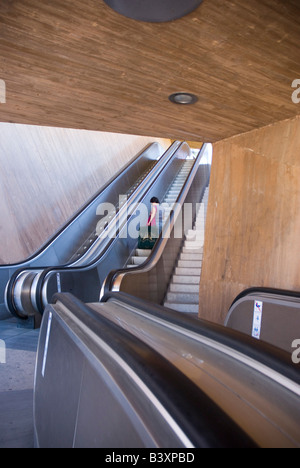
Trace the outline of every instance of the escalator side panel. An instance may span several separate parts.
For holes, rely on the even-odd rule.
[[[84,338],[79,336],[68,327],[56,312],[52,309],[45,316],[44,326],[42,327],[39,348],[44,350],[38,354],[35,382],[34,401],[35,446],[42,448],[65,448],[78,447],[94,448],[101,447],[111,448],[131,447],[154,446],[154,444],[113,379],[84,342]],[[49,313],[51,318],[51,327],[48,344],[47,355],[45,353],[45,344],[49,323]]]
[[[0,270],[10,268],[17,269],[35,266],[55,265],[58,260],[61,264],[66,262],[67,257],[64,253],[66,245],[73,239],[73,245],[74,241],[73,235],[78,236],[78,232],[82,233],[80,227],[83,226],[84,228],[96,219],[96,206],[103,201],[113,203],[117,201],[119,194],[124,192],[141,174],[153,161],[160,158],[163,153],[163,148],[157,143],[153,143],[142,151],[124,168],[112,179],[90,200],[70,219],[64,227],[60,230],[37,252],[31,257],[17,264],[9,266],[7,265],[0,265]],[[54,258],[52,264],[49,260],[53,254]],[[73,232],[70,240],[68,231]],[[50,250],[50,255],[46,254],[48,249]]]
[[[84,302],[91,302],[95,300],[95,292],[99,298],[102,284],[110,271],[116,269],[123,268],[131,254],[136,247],[138,239],[138,228],[141,223],[146,223],[150,206],[150,199],[154,196],[162,198],[178,172],[184,163],[188,155],[190,150],[187,144],[181,144],[179,148],[174,155],[162,169],[159,175],[153,183],[150,188],[146,190],[139,202],[148,209],[145,218],[141,218],[141,212],[139,209],[139,204],[136,204],[135,209],[131,216],[128,216],[128,221],[111,241],[104,251],[100,254],[98,259],[92,265],[81,268],[69,268],[62,270],[56,269],[51,273],[55,277],[58,271],[60,271],[61,277],[65,279],[65,284],[73,284],[72,288],[68,289],[62,289],[63,292],[69,292],[73,294]],[[48,292],[46,282],[43,286],[43,304],[45,305],[50,302],[55,289],[50,288]],[[96,288],[92,288],[89,279],[91,268],[98,274],[98,283]],[[86,277],[84,280],[84,289],[80,280],[85,276],[80,273],[86,271]],[[56,280],[54,277],[50,283],[55,284]],[[91,296],[87,295],[90,290]]]
[[[234,301],[228,312],[225,322],[225,326],[254,337],[262,341],[273,345],[288,352],[292,355],[294,350],[293,345],[294,341],[300,339],[300,296],[296,297],[296,292],[294,296],[289,295],[283,291],[263,292],[263,288],[256,291],[251,290],[246,294]],[[255,317],[257,310],[258,312],[256,319]]]
[[[89,307],[70,295],[63,294],[56,297],[54,305],[47,307],[42,323],[35,376],[34,397],[34,420],[36,445],[40,447],[61,446],[121,448],[140,447],[188,448],[197,447],[227,447],[231,446],[254,447],[254,443],[211,399],[171,364],[148,345],[95,312]]]
[[[107,308],[103,308],[99,303],[89,305],[97,312],[142,340],[171,362],[221,406],[257,444],[263,447],[300,447],[299,426],[299,408],[300,394],[299,379],[286,353],[219,326],[215,331],[214,325],[193,319],[178,317],[178,313],[154,306],[116,292],[111,299],[107,297]],[[230,335],[234,347],[224,346],[227,334],[230,342]],[[253,359],[248,353],[253,346],[252,356],[256,355],[258,360]],[[281,359],[285,375],[279,372]],[[240,353],[244,346],[245,355]],[[282,410],[278,412],[278,404]]]
[[[58,265],[65,265],[66,262],[76,250],[81,241],[86,238],[87,232],[95,230],[97,223],[97,218],[96,214],[98,205],[103,201],[111,203],[118,201],[119,195],[125,193],[133,182],[142,174],[140,172],[152,167],[157,161],[158,167],[167,160],[175,149],[179,146],[179,142],[175,142],[171,147],[162,157],[163,149],[158,143],[154,143],[141,152],[129,165],[117,174],[115,179],[107,183],[105,187],[81,208],[81,210],[46,244],[35,255],[19,264],[0,266],[0,317],[7,315],[8,310],[14,315],[19,315],[13,304],[14,285],[12,279],[17,276],[19,271],[23,270],[45,268]]]

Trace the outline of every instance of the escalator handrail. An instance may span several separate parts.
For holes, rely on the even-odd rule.
[[[81,271],[85,268],[93,267],[107,251],[115,239],[107,237],[108,241],[98,254],[92,260],[89,264],[77,266],[72,266],[72,264],[67,264],[52,266],[44,266],[20,268],[13,273],[7,285],[5,295],[5,300],[8,308],[14,316],[16,316],[22,319],[26,319],[28,318],[19,314],[13,302],[15,284],[18,278],[23,271],[37,271],[41,272],[36,287],[36,305],[41,314],[44,308],[43,306],[42,293],[42,286],[47,275],[53,272],[62,272],[67,269],[71,271]],[[134,206],[143,198],[146,192],[150,190],[157,177],[159,176],[173,159],[185,142],[175,141],[161,157],[159,161],[147,176],[148,183],[142,183],[144,190],[140,191],[139,186],[127,201],[127,206],[124,211],[128,210],[128,202]]]
[[[118,178],[138,161],[151,146],[157,143],[153,143],[148,145],[131,161],[124,167],[113,177],[95,194],[75,212],[69,220],[57,231],[35,252],[27,258],[15,263],[9,264],[1,264],[0,268],[11,268],[20,267],[25,264],[31,262],[38,257],[54,243],[68,228],[70,226],[97,200],[106,189],[115,182],[116,178]],[[157,162],[159,163],[166,154],[168,149],[161,157]]]
[[[113,238],[108,240],[108,242],[98,255],[94,257],[91,263],[79,266],[65,265],[50,267],[41,267],[37,268],[41,271],[36,287],[35,300],[37,309],[43,315],[44,305],[43,295],[44,291],[44,285],[50,274],[57,273],[62,273],[68,270],[70,272],[78,272],[93,268],[95,266],[100,262],[102,257],[105,256],[108,250],[116,239]],[[143,193],[140,193],[140,201],[144,198],[145,194],[150,191],[157,178],[168,166],[173,160],[182,147],[187,143],[176,141],[171,146],[166,153],[164,163],[152,173],[150,173],[151,179],[151,184],[148,184]],[[10,284],[8,294],[13,294],[13,285]],[[137,203],[138,199],[134,199],[133,205]],[[30,271],[30,267],[26,270]],[[36,270],[36,267],[31,269]],[[16,273],[14,277],[17,277]],[[15,311],[15,308],[11,309]],[[19,270],[20,275],[21,270]]]
[[[190,333],[195,333],[220,344],[226,348],[235,351],[237,359],[240,355],[246,356],[250,363],[252,363],[257,371],[262,370],[265,368],[270,370],[280,376],[280,381],[282,376],[294,384],[300,385],[300,375],[298,367],[292,363],[291,357],[289,353],[270,344],[259,341],[247,335],[218,324],[203,319],[191,317],[160,305],[135,297],[123,292],[109,292],[100,300],[103,302],[116,301],[145,312],[164,321],[184,329]],[[260,363],[263,367],[258,367],[256,363]]]
[[[192,168],[177,198],[175,210],[172,210],[169,218],[164,225],[162,231],[149,256],[142,265],[138,265],[130,268],[124,268],[111,271],[104,282],[101,293],[101,297],[110,291],[119,291],[121,283],[125,275],[131,275],[137,273],[144,273],[150,271],[158,262],[162,255],[167,242],[168,238],[165,234],[172,231],[180,211],[191,185],[198,170],[200,161],[205,152],[207,144],[204,143],[201,148],[196,158]]]
[[[60,303],[69,310],[85,325],[104,341],[132,370],[160,403],[171,417],[175,424],[176,431],[180,433],[188,447],[191,442],[190,447],[257,447],[252,439],[204,392],[171,363],[150,346],[101,315],[75,297],[68,293],[54,294],[52,303]]]
[[[260,295],[264,294],[289,297],[300,300],[300,292],[296,291],[279,289],[275,288],[259,287],[252,287],[242,291],[234,300],[231,305],[229,309],[229,310],[239,301],[245,297],[249,295],[256,295],[254,294]]]
[[[86,253],[78,260],[71,263],[69,267],[82,267],[90,265],[97,259],[99,258],[99,254],[109,247],[111,243],[110,233],[116,233],[116,226],[118,226],[118,231],[120,231],[127,221],[128,217],[135,211],[137,202],[138,204],[144,196],[144,194],[164,170],[165,168],[170,162],[176,153],[184,143],[180,143],[176,140],[164,154],[157,165],[153,168],[145,179],[141,183],[123,206],[115,215],[109,224],[106,230],[104,240],[100,236]]]

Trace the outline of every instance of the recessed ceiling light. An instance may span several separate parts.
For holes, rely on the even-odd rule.
[[[163,22],[175,20],[190,13],[194,10],[201,4],[203,0],[104,0],[104,2],[114,10],[127,17],[137,20],[148,22]]]
[[[183,105],[187,105],[196,103],[198,101],[198,97],[195,95],[190,93],[182,92],[177,92],[179,93],[174,93],[169,96],[169,100],[174,103]]]

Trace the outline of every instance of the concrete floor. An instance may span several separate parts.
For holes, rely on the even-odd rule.
[[[34,443],[33,440],[33,394],[34,372],[39,330],[21,328],[17,320],[13,318],[0,321],[0,448],[32,448]]]

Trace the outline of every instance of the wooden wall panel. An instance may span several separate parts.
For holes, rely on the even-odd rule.
[[[50,237],[90,198],[112,177],[149,143],[157,140],[166,149],[169,145],[169,140],[138,136],[113,134],[81,130],[64,129],[0,123],[0,130],[0,252],[0,263],[12,263],[27,257],[35,251]]]
[[[210,192],[207,216],[203,267],[200,288],[200,316],[210,320],[222,323],[233,300],[246,287],[261,286],[295,290],[300,291],[300,117],[286,121],[216,143],[214,147]]]
[[[292,82],[300,76],[299,46],[300,40],[300,0],[206,0],[193,12],[178,20],[165,23],[148,23],[131,20],[116,13],[101,0],[1,0],[0,5],[0,78],[6,82],[6,104],[0,104],[0,121],[49,126],[76,128],[140,135],[152,135],[177,139],[204,141],[216,141],[295,116],[300,113],[300,105],[292,102]],[[200,98],[193,106],[177,106],[168,100],[169,94],[181,91],[192,92]]]

